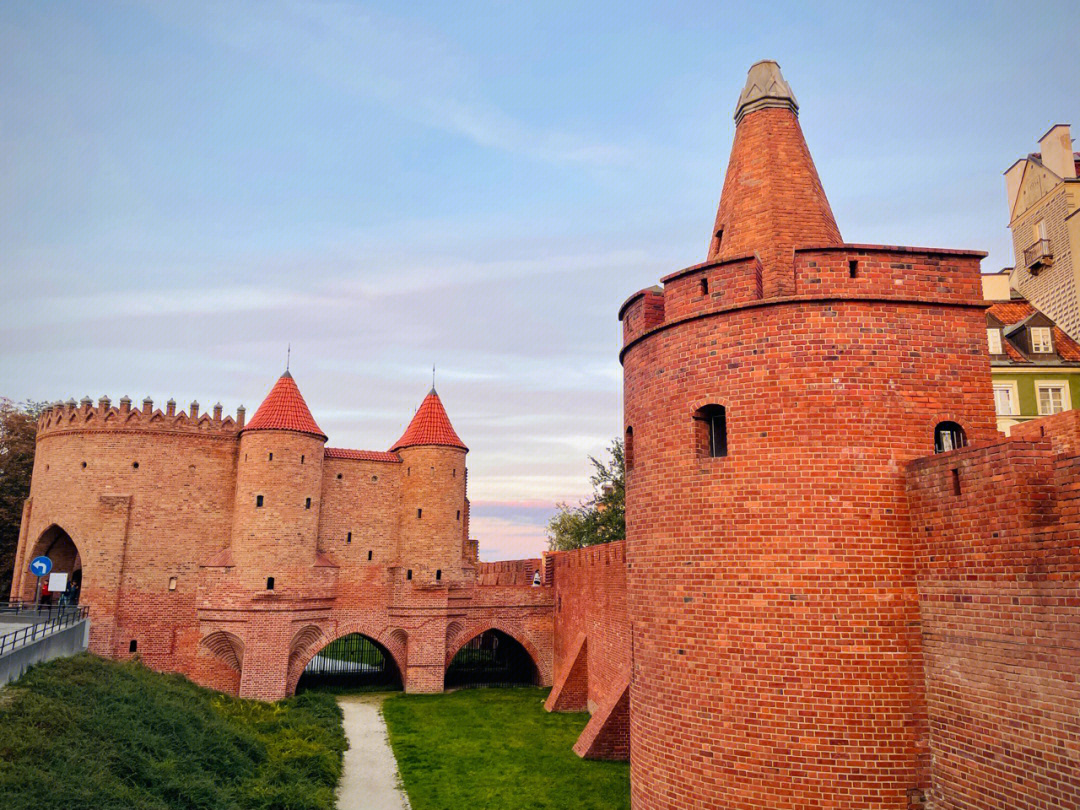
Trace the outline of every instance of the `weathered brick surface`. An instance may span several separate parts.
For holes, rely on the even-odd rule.
[[[142,660],[156,669],[183,672],[201,683],[244,696],[275,700],[293,691],[306,663],[328,642],[348,633],[361,632],[381,644],[395,661],[408,691],[442,691],[445,668],[464,642],[492,627],[517,638],[535,660],[540,684],[551,684],[553,590],[549,579],[532,588],[532,574],[541,568],[540,559],[478,565],[475,542],[469,540],[464,448],[434,446],[405,447],[397,453],[325,452],[323,437],[287,430],[241,430],[243,417],[177,412],[172,404],[162,413],[147,403],[136,412],[125,399],[118,408],[104,399],[99,405],[57,406],[42,416],[30,498],[26,503],[12,596],[33,599],[34,579],[24,572],[30,558],[44,552],[61,528],[73,539],[83,572],[82,603],[91,606],[93,652],[127,658],[133,641]],[[73,570],[74,562],[53,551],[59,570]]]
[[[1019,810],[1080,807],[1080,498],[1080,463],[1076,416],[1063,414],[1023,425],[1023,435],[1004,442],[918,460],[907,465],[925,665],[933,782],[930,804],[935,808],[1015,808]]]

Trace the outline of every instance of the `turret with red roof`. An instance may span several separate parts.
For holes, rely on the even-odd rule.
[[[234,507],[232,549],[245,587],[282,595],[308,588],[307,572],[315,563],[321,497],[324,447],[327,437],[315,421],[291,373],[287,369],[277,381],[241,433]]]
[[[422,585],[439,585],[462,579],[465,560],[465,550],[468,533],[468,504],[466,498],[466,456],[468,449],[453,427],[436,389],[432,387],[404,432],[392,448],[402,459],[402,497],[399,563],[407,580],[410,570],[413,582]]]

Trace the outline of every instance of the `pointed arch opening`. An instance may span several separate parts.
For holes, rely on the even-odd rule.
[[[52,563],[51,574],[64,574],[66,582],[64,591],[54,592],[48,589],[50,577],[44,577],[41,582],[42,590],[40,597],[41,603],[55,605],[66,604],[75,605],[80,603],[83,585],[83,570],[81,554],[70,534],[57,524],[53,524],[41,534],[25,561],[27,565],[35,558],[41,556],[48,557]],[[25,571],[20,596],[24,601],[33,602],[36,595],[37,578]]]
[[[304,668],[296,687],[296,691],[325,688],[345,690],[369,691],[402,690],[402,676],[393,657],[384,646],[362,633],[350,633],[330,642],[311,658]]]
[[[492,628],[480,633],[464,644],[456,653],[447,668],[444,679],[444,689],[466,688],[505,687],[535,685],[539,682],[538,668],[528,650],[517,640],[503,631]]]

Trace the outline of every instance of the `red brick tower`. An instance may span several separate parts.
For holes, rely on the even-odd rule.
[[[468,450],[455,431],[436,391],[433,387],[423,401],[404,433],[391,449],[401,457],[403,467],[401,493],[401,520],[399,538],[399,565],[419,583],[456,582],[462,578],[464,525],[467,519],[466,498],[466,455]]]
[[[317,538],[322,484],[324,447],[327,437],[316,424],[290,372],[284,372],[240,435],[237,478],[233,513],[232,552],[236,578],[232,583],[252,609],[262,612],[259,632],[248,634],[240,695],[258,697],[283,693],[294,611],[309,609],[334,596],[324,570],[318,570]]]
[[[951,441],[978,441],[995,437],[977,252],[843,244],[799,126],[795,99],[774,62],[753,65],[736,111],[737,128],[707,262],[670,275],[663,286],[635,293],[622,307],[625,421],[627,438],[627,562],[633,660],[631,687],[631,768],[634,808],[907,808],[928,784],[925,710],[913,551],[902,462],[933,452],[937,432]]]

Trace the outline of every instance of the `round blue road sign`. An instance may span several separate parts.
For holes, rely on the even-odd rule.
[[[46,556],[39,556],[32,560],[29,567],[31,573],[38,577],[48,575],[52,569],[52,561]]]

